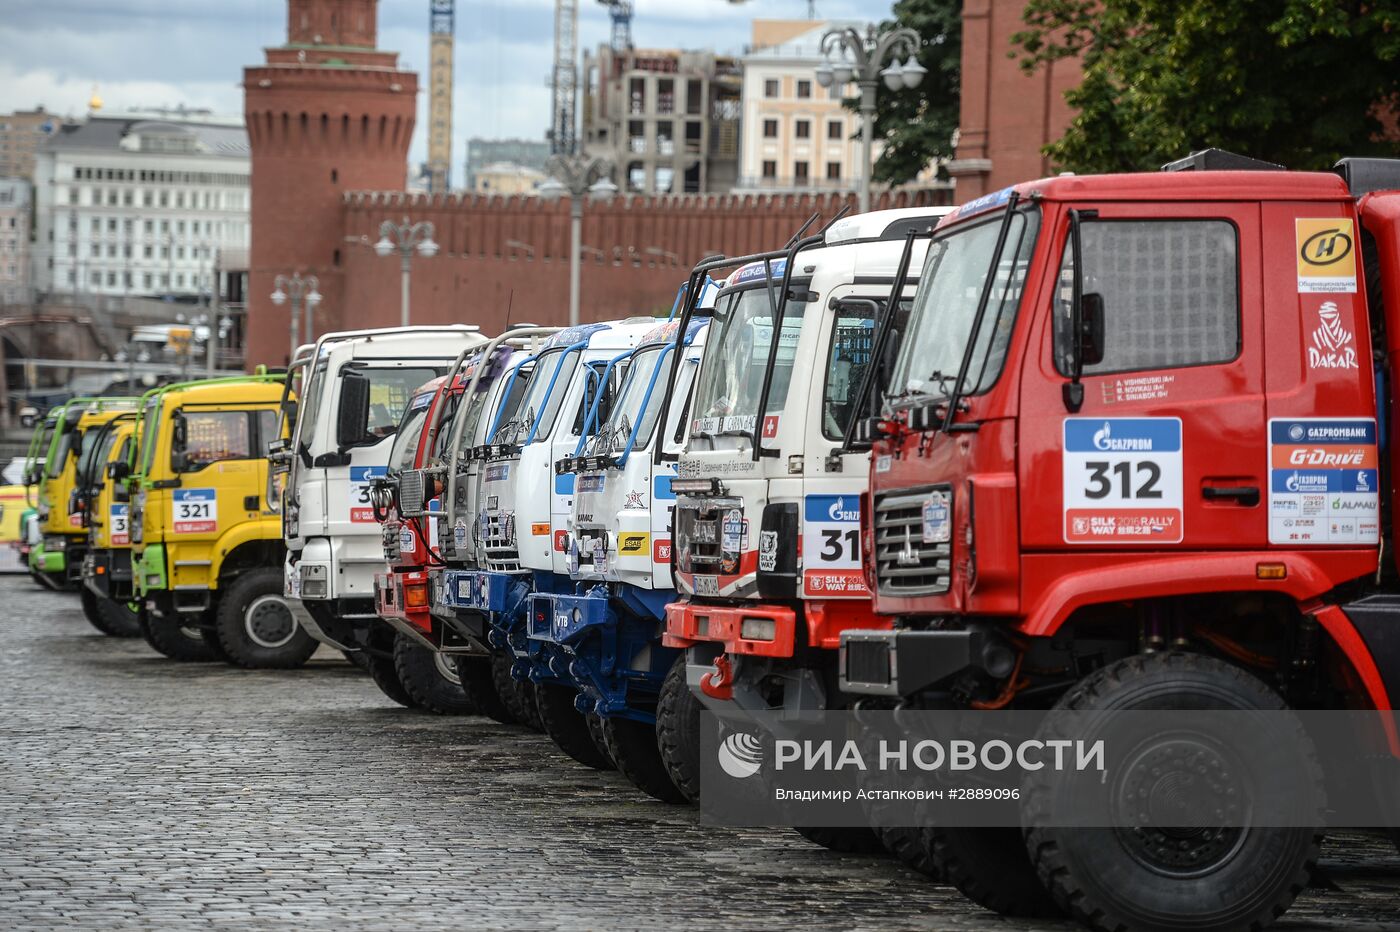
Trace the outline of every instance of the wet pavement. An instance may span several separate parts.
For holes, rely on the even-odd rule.
[[[5,646],[0,655],[0,927],[176,925],[212,920],[240,926],[572,928],[671,928],[1072,929],[1070,924],[1016,922],[993,917],[888,858],[835,855],[781,829],[736,830],[704,826],[695,810],[649,801],[618,776],[576,766],[541,736],[478,718],[439,718],[391,705],[359,670],[323,650],[303,671],[249,672],[215,664],[180,665],[158,656],[142,643],[100,636],[82,617],[77,597],[40,591],[27,577],[0,577]],[[1346,835],[1330,842],[1323,863],[1325,879],[1302,897],[1277,928],[1353,930],[1400,927],[1400,857],[1387,841]]]

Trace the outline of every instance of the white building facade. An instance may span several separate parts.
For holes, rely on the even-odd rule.
[[[26,304],[30,299],[30,236],[31,184],[24,178],[0,178],[0,305]]]
[[[38,153],[35,172],[35,236],[33,252],[33,282],[37,291],[48,294],[147,297],[211,297],[221,257],[231,254],[246,256],[250,232],[250,161],[248,141],[241,118],[220,119],[204,112],[162,111],[108,116],[95,114],[82,124],[63,127]]]
[[[844,108],[843,100],[859,93],[854,84],[824,88],[819,85],[814,72],[824,59],[819,45],[827,30],[854,23],[801,21],[754,20],[752,51],[743,58],[742,110],[743,124],[739,191],[848,191],[857,189],[862,177],[859,115]],[[881,148],[876,142],[875,158]]]

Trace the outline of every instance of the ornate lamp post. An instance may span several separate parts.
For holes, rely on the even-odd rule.
[[[307,336],[309,340],[312,332],[312,313],[315,307],[320,304],[322,297],[318,290],[318,278],[314,275],[303,276],[298,272],[290,276],[278,275],[275,280],[275,288],[270,297],[274,304],[281,307],[291,298],[290,318],[291,324],[289,361],[294,358],[300,342],[298,324],[298,314],[305,307]]]
[[[544,200],[555,201],[567,194],[570,198],[571,232],[570,265],[569,326],[576,326],[580,321],[580,290],[582,239],[582,224],[585,195],[591,201],[598,203],[610,202],[619,191],[609,177],[611,166],[606,160],[579,155],[554,156],[549,163],[551,177],[539,186],[538,193]]]
[[[378,257],[385,258],[397,252],[401,260],[401,326],[408,327],[410,319],[410,279],[412,258],[415,250],[422,258],[429,259],[436,255],[440,248],[433,238],[435,230],[434,224],[429,221],[410,222],[407,217],[400,225],[388,220],[382,222],[380,228],[380,238],[373,247]]]
[[[918,62],[916,55],[921,39],[914,30],[904,27],[879,32],[874,24],[868,26],[863,37],[854,26],[830,30],[822,36],[821,49],[827,60],[816,69],[816,80],[821,87],[841,86],[855,80],[861,92],[859,107],[862,119],[862,177],[859,192],[859,212],[869,212],[873,164],[872,151],[877,89],[881,78],[889,90],[915,89],[922,81],[927,70]],[[907,62],[900,64],[898,54],[907,54]]]

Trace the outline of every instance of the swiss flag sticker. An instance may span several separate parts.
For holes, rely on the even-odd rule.
[[[767,415],[764,419],[762,434],[762,439],[772,439],[776,437],[778,431],[779,419],[779,415]]]

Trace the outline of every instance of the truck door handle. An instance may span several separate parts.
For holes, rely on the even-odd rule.
[[[1255,486],[1203,486],[1201,490],[1203,498],[1208,501],[1234,500],[1238,504],[1245,507],[1253,507],[1258,505],[1260,501],[1260,489]]]

